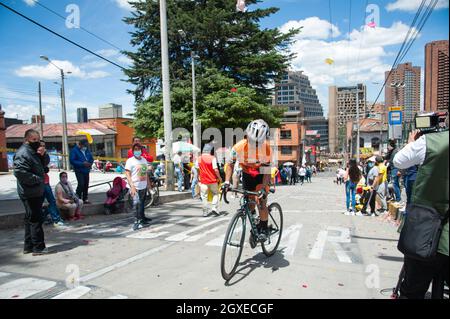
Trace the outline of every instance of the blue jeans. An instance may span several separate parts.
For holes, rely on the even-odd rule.
[[[175,168],[175,176],[177,180],[178,191],[182,192],[182,188],[184,181],[184,179],[180,168]]]
[[[354,183],[351,181],[347,181],[346,184],[346,206],[348,211],[350,208],[350,197],[351,195],[352,207],[354,211],[356,206],[356,201],[355,197],[356,193],[356,183]]]
[[[56,205],[56,201],[51,188],[49,184],[45,184],[44,193],[44,197],[47,201],[49,204],[48,211],[50,215],[53,222],[56,223],[60,221],[61,221],[61,219],[59,211]]]
[[[391,181],[393,185],[394,189],[395,199],[397,202],[401,201],[401,196],[400,183],[399,176],[397,176],[398,170],[397,168],[393,168],[391,171]]]
[[[195,190],[196,186],[198,183],[198,179],[194,178],[191,185],[192,198],[195,198]]]

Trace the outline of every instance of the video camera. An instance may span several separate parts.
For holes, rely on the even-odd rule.
[[[429,112],[431,113],[416,114],[415,119],[415,128],[419,130],[421,134],[425,134],[443,131],[448,129],[446,126],[445,122],[449,112]]]

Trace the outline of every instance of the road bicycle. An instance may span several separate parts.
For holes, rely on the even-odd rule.
[[[247,219],[250,224],[250,245],[253,250],[260,242],[263,253],[268,257],[272,256],[276,251],[279,245],[281,239],[283,226],[283,216],[281,206],[277,203],[271,203],[268,207],[269,212],[268,225],[268,237],[264,240],[261,239],[257,226],[259,219],[258,214],[250,209],[251,204],[257,206],[255,200],[250,199],[250,196],[261,197],[261,193],[232,188],[223,191],[222,195],[225,202],[229,203],[226,197],[228,191],[244,195],[240,198],[240,207],[231,219],[226,232],[223,244],[221,256],[221,269],[222,277],[227,281],[231,279],[235,274],[244,247]],[[271,188],[270,193],[276,192]]]

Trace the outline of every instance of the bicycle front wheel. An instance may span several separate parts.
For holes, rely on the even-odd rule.
[[[222,277],[227,281],[232,278],[235,272],[237,267],[243,250],[245,237],[245,222],[246,224],[245,215],[241,212],[237,212],[233,217],[230,223],[226,232],[222,249],[221,260],[221,269]]]
[[[276,251],[279,245],[282,236],[283,220],[283,216],[281,206],[277,203],[273,203],[268,206],[269,213],[268,224],[269,234],[268,238],[262,245],[262,249],[264,254],[269,257],[273,255]]]

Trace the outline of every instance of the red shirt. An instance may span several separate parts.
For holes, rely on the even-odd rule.
[[[49,176],[46,172],[44,175],[44,182],[45,184],[49,184]]]
[[[143,148],[142,151],[142,157],[146,159],[149,163],[153,162],[153,157],[147,152],[146,148]],[[131,148],[128,152],[128,158],[130,158],[134,156],[133,151]]]
[[[205,184],[205,185],[218,183],[218,179],[216,174],[215,169],[217,169],[217,161],[215,157],[211,155],[207,154],[202,154],[198,159],[199,176],[199,180],[201,184]]]

